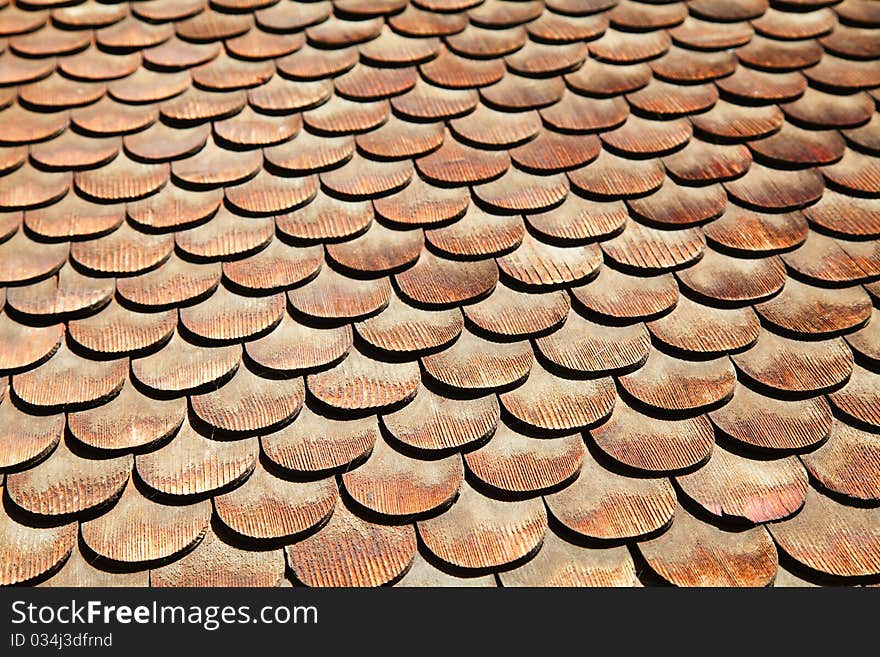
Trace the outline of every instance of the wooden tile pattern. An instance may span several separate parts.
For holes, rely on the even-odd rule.
[[[205,586],[378,585],[630,586],[660,582],[691,586],[880,583],[880,13],[859,1],[425,0],[62,2],[0,0],[0,562],[0,584]]]

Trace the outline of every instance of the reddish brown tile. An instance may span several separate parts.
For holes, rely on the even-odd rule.
[[[126,383],[119,394],[109,402],[95,408],[68,414],[68,427],[72,436],[82,443],[95,449],[111,452],[136,449],[160,443],[171,437],[182,426],[186,413],[186,399],[162,400],[147,397],[133,385]]]
[[[838,387],[849,378],[853,370],[852,352],[843,340],[839,338],[811,343],[784,338],[764,329],[756,344],[746,352],[732,356],[734,362],[742,373],[752,380],[773,390],[800,393],[815,393]]]
[[[714,447],[714,437],[712,425],[705,415],[679,420],[662,420],[644,415],[627,404],[622,400],[618,399],[608,420],[589,432],[599,449],[616,462],[635,469],[653,473],[666,473],[692,469],[707,461]]]
[[[215,497],[214,503],[217,515],[220,521],[239,535],[254,539],[279,539],[294,536],[321,524],[332,514],[337,503],[337,486],[333,478],[305,482],[285,480],[270,473],[258,464],[253,473],[242,485],[230,492]]]
[[[840,504],[811,489],[801,513],[786,521],[770,525],[769,530],[782,551],[797,561],[816,571],[843,577],[853,577],[866,575],[875,572],[878,555],[877,508],[856,508]]]
[[[442,561],[461,568],[482,569],[506,565],[521,559],[535,551],[540,545],[547,528],[547,514],[540,499],[510,502],[497,500],[487,497],[464,483],[458,498],[447,512],[438,517],[422,521],[417,524],[419,536],[429,551]]]
[[[496,395],[490,395],[473,399],[455,399],[436,394],[421,386],[413,401],[398,411],[382,416],[382,422],[392,436],[402,443],[416,449],[434,451],[457,449],[466,445],[481,443],[494,433],[500,417],[500,409]]]
[[[318,400],[331,407],[343,410],[379,410],[408,402],[416,395],[420,378],[418,366],[413,362],[392,363],[373,359],[353,349],[342,363],[324,372],[309,375],[306,380],[309,392]]]
[[[327,525],[315,534],[285,548],[289,564],[297,579],[308,585],[317,587],[376,586],[389,583],[397,579],[406,571],[413,559],[417,545],[415,531],[411,525],[396,526],[375,524],[357,517],[340,502]]]
[[[359,504],[373,512],[403,520],[419,516],[448,506],[458,492],[464,473],[461,457],[456,454],[437,460],[426,462],[400,453],[381,438],[376,443],[368,459],[361,466],[343,473],[342,480],[348,494]]]
[[[777,570],[777,552],[772,540],[763,526],[741,531],[727,531],[698,519],[680,506],[675,509],[675,521],[667,532],[658,537],[638,545],[639,551],[653,571],[672,585],[692,587],[766,587],[773,581]]]
[[[64,441],[60,441],[57,447],[47,459],[25,471],[7,475],[5,485],[7,494],[15,504],[33,514],[44,516],[64,516],[99,507],[117,498],[128,481],[134,460],[128,455],[111,458],[84,458],[71,451]]]
[[[85,545],[97,554],[114,562],[131,564],[156,561],[179,555],[199,542],[207,529],[211,513],[211,506],[209,500],[181,506],[169,506],[152,501],[137,490],[135,484],[130,480],[117,504],[103,516],[81,523],[81,538]]]
[[[831,410],[822,396],[798,401],[782,401],[756,392],[742,384],[738,384],[733,397],[725,406],[710,413],[713,423],[726,435],[743,444],[767,450],[800,451],[814,447],[826,439],[832,424]]]
[[[375,442],[381,439],[376,418],[371,416],[357,419],[336,420],[318,414],[305,406],[294,422],[277,432],[260,437],[263,453],[275,464],[286,470],[301,472],[319,472],[337,469],[363,459],[372,449]]]
[[[627,477],[608,470],[587,453],[578,478],[568,487],[545,497],[548,508],[553,517],[567,529],[582,537],[607,541],[617,541],[645,536],[663,529],[672,521],[676,503],[674,490],[667,479],[639,479]]]

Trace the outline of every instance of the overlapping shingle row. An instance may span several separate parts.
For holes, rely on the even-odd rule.
[[[0,545],[0,582],[63,585],[639,585],[780,585],[880,581],[880,117],[880,3],[863,0],[702,0],[648,3],[631,0],[154,0],[114,3],[29,0],[0,7]]]

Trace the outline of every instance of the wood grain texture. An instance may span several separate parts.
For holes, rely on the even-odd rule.
[[[546,243],[526,232],[520,245],[510,253],[497,259],[498,266],[504,274],[520,284],[528,286],[556,286],[583,281],[591,276],[598,268],[601,263],[601,251],[593,244],[578,246],[558,246]]]
[[[846,336],[845,339],[852,349],[870,362],[875,362],[880,360],[880,339],[878,339],[878,331],[880,331],[880,311],[876,309],[872,309],[870,317],[867,324],[858,330]]]
[[[441,570],[425,559],[420,552],[416,552],[411,566],[404,576],[393,585],[399,588],[419,588],[458,587],[478,588],[497,587],[495,576],[491,574],[466,576],[458,573],[454,575]]]
[[[57,271],[62,267],[67,257],[68,249],[67,245],[58,244],[50,245],[40,244],[28,238],[24,231],[19,231],[10,238],[0,244],[0,282],[21,284],[43,279]]]
[[[105,201],[132,201],[146,196],[156,191],[168,181],[169,165],[147,165],[133,162],[120,155],[110,163],[100,169],[100,176],[87,172],[78,172],[74,177],[75,186],[86,196]]]
[[[280,293],[263,297],[244,297],[220,285],[209,298],[198,304],[180,310],[180,321],[183,326],[197,336],[211,340],[229,342],[253,336],[277,325],[283,316],[285,308],[284,296]]]
[[[833,233],[858,237],[875,237],[880,235],[880,201],[873,199],[854,199],[844,194],[828,189],[816,204],[804,210],[804,214],[811,222]]]
[[[719,184],[704,186],[698,188],[679,185],[668,179],[658,190],[646,197],[628,200],[627,204],[631,211],[650,224],[668,227],[700,224],[720,216],[727,203],[726,193]]]
[[[167,340],[176,328],[177,318],[173,310],[150,313],[144,313],[132,311],[112,300],[104,309],[88,318],[69,322],[68,327],[68,334],[71,339],[91,352],[108,355],[122,355],[139,352]]]
[[[254,469],[259,451],[256,439],[230,440],[214,440],[198,433],[186,422],[171,441],[158,449],[136,455],[136,467],[139,478],[152,489],[171,496],[192,496],[217,491],[244,480]]]
[[[353,279],[337,272],[330,267],[322,267],[317,276],[303,286],[288,291],[287,296],[290,303],[296,310],[310,317],[321,319],[361,319],[372,315],[387,306],[391,293],[391,287],[387,278],[371,279]]]
[[[772,460],[760,461],[740,456],[716,446],[709,461],[697,471],[676,477],[677,482],[687,496],[694,500],[710,513],[720,517],[730,516],[744,518],[757,524],[787,517],[797,512],[803,504],[808,488],[807,472],[795,456]]]
[[[81,523],[81,537],[84,543],[97,554],[115,562],[128,563],[154,562],[180,554],[199,542],[207,529],[211,513],[210,501],[203,501],[183,506],[169,506],[152,501],[142,495],[130,481],[119,500],[111,510],[95,519]]]
[[[587,538],[611,541],[642,537],[662,529],[672,521],[675,508],[675,492],[667,479],[635,479],[606,470],[587,453],[578,478],[566,488],[545,497],[548,508],[553,517],[569,530]]]
[[[514,569],[498,575],[505,587],[633,587],[637,584],[636,570],[631,558],[625,547],[617,547],[598,549],[576,546],[558,537],[555,533],[548,531],[537,555],[527,563]]]
[[[552,208],[562,202],[568,193],[569,185],[568,179],[563,174],[552,174],[539,177],[512,167],[498,179],[476,186],[473,193],[488,206],[504,213],[538,212]]]
[[[480,259],[492,256],[498,256],[510,252],[521,244],[527,234],[522,217],[515,215],[491,214],[475,205],[470,205],[464,215],[452,223],[436,228],[425,229],[426,242],[442,255],[458,259]]]
[[[766,101],[793,101],[807,89],[807,79],[798,71],[762,71],[742,66],[738,68],[732,75],[717,80],[718,87],[730,96],[747,101],[751,100]]]
[[[668,173],[678,181],[695,184],[721,181],[739,177],[751,166],[752,155],[746,146],[739,144],[718,144],[693,138],[682,149],[661,158]]]
[[[312,371],[326,367],[344,358],[352,346],[352,332],[349,326],[318,329],[302,324],[285,314],[278,325],[268,334],[260,338],[244,343],[247,356],[260,366],[279,373],[290,374]]]
[[[570,313],[567,321],[561,328],[547,336],[536,339],[535,344],[540,353],[552,363],[571,373],[606,373],[629,370],[642,364],[648,356],[650,338],[643,324],[628,326],[606,326],[592,321],[576,313]]]
[[[818,445],[826,439],[832,425],[831,409],[823,397],[817,396],[805,400],[783,401],[759,393],[740,383],[736,386],[733,397],[725,406],[709,413],[713,423],[729,436],[749,446],[773,450],[803,450]]]
[[[150,587],[150,570],[145,570],[134,572],[117,572],[103,569],[89,562],[78,547],[74,547],[69,556],[59,570],[46,580],[41,582],[38,586],[51,587],[115,587]]]
[[[558,326],[566,320],[570,306],[569,297],[563,292],[559,291],[536,295],[520,292],[499,283],[489,297],[476,303],[464,307],[463,311],[466,318],[482,330],[505,337],[524,336],[545,332]]]
[[[571,480],[577,474],[584,456],[584,446],[581,437],[576,433],[554,438],[538,438],[530,437],[516,431],[505,424],[500,424],[495,433],[486,445],[464,455],[464,459],[470,472],[482,482],[497,490],[510,492],[535,494],[557,486]]]
[[[42,327],[27,326],[18,323],[7,315],[3,313],[0,317],[0,371],[14,371],[33,366],[51,356],[59,347],[64,335],[64,325],[58,324]]]
[[[703,257],[692,266],[677,272],[677,276],[680,282],[698,295],[721,302],[743,304],[767,299],[782,289],[786,281],[784,262],[779,257],[773,256],[765,258],[747,260],[726,255],[708,247],[703,253]]]
[[[28,414],[18,409],[10,402],[0,403],[0,468],[4,470],[30,464],[43,458],[53,450],[62,436],[64,428],[64,414],[44,415],[46,414],[34,415]]]
[[[528,373],[533,360],[533,354],[528,343],[524,341],[509,343],[493,343],[465,330],[453,345],[441,352],[423,357],[421,361],[425,371],[438,381],[448,386],[475,391],[509,386],[524,379]]]
[[[738,369],[752,380],[764,385],[781,391],[801,393],[825,391],[836,387],[848,379],[853,371],[852,352],[841,338],[835,338],[813,343],[806,343],[779,336],[763,329],[757,342],[750,350],[731,357]]]
[[[638,544],[638,550],[652,569],[664,579],[673,585],[691,587],[762,587],[771,584],[777,571],[777,551],[764,526],[737,532],[725,531],[695,518],[680,506],[675,509],[675,520],[669,530],[657,538]]]
[[[635,155],[660,154],[666,152],[673,151],[686,144],[692,135],[692,129],[690,123],[683,119],[672,119],[664,121],[655,121],[642,118],[638,116],[632,116],[627,118],[623,126],[602,134],[602,139],[605,144],[618,151],[628,154]]]
[[[276,432],[262,436],[260,440],[263,453],[275,464],[286,470],[297,472],[318,472],[340,468],[360,460],[368,454],[379,437],[379,425],[373,416],[351,420],[339,420],[323,416],[305,406],[293,423]]]
[[[369,160],[355,153],[350,160],[339,168],[321,174],[321,185],[330,192],[342,198],[353,199],[371,198],[375,196],[384,196],[403,189],[413,176],[413,165],[409,160],[387,161]]]
[[[778,129],[783,123],[785,118],[781,110],[776,106],[772,105],[759,108],[746,108],[740,105],[723,100],[712,101],[712,109],[691,119],[696,129],[713,137],[739,141],[766,136]],[[768,177],[763,176],[764,186]],[[748,193],[748,189],[744,189],[743,194]]]
[[[479,105],[474,112],[464,117],[450,121],[450,130],[459,141],[476,144],[482,147],[496,148],[504,146],[511,147],[523,144],[536,136],[541,124],[540,118],[536,112],[503,112],[492,109],[484,105]]]
[[[424,242],[424,234],[420,229],[401,230],[386,227],[378,222],[373,222],[365,233],[346,241],[327,245],[326,250],[328,256],[343,269],[361,274],[374,276],[398,271],[411,265],[418,259]]]
[[[14,519],[4,510],[0,509],[0,579],[3,585],[21,584],[44,574],[61,564],[75,548],[77,537],[77,523],[70,523],[55,527],[45,528],[37,528],[21,524]]]
[[[200,543],[194,550],[175,562],[153,569],[150,574],[150,586],[158,587],[274,587],[279,585],[284,578],[285,564],[284,555],[281,549],[262,551],[244,550],[226,543],[209,529]]]
[[[673,275],[667,274],[633,276],[603,265],[596,277],[584,285],[571,288],[571,293],[575,300],[594,313],[621,321],[631,322],[640,319],[645,319],[663,314],[675,306],[679,297],[678,287]]]
[[[874,273],[876,266],[872,261],[871,246],[861,255],[857,246],[851,244],[844,250],[842,240],[811,231],[804,243],[794,250],[781,256],[786,265],[791,268],[812,284],[839,286],[861,282]]]
[[[337,486],[333,478],[304,482],[281,479],[265,470],[262,465],[258,466],[243,484],[232,491],[214,498],[214,506],[218,519],[237,534],[255,539],[278,539],[295,536],[324,522],[333,511],[337,498]]]
[[[541,544],[547,529],[547,518],[545,509],[540,499],[510,502],[497,500],[484,496],[464,482],[458,498],[451,508],[440,516],[417,523],[419,536],[429,551],[439,559],[454,566],[469,569],[485,569],[512,563],[534,552]]]
[[[217,347],[202,347],[186,341],[176,332],[167,344],[159,351],[149,356],[132,360],[131,367],[132,375],[141,383],[154,390],[158,391],[181,394],[223,379],[233,373],[239,367],[241,356],[241,347],[237,345],[229,345]]]
[[[750,143],[751,149],[768,160],[782,164],[789,163],[799,165],[813,164],[818,165],[830,164],[841,159],[845,151],[845,142],[837,131],[808,131],[785,122],[779,132],[770,136]]]
[[[422,124],[405,122],[392,116],[387,123],[371,131],[356,136],[356,142],[359,148],[371,156],[379,158],[394,158],[417,157],[428,153],[441,145],[444,139],[444,130],[442,125],[434,123]],[[394,34],[389,31],[385,34]]]
[[[349,136],[325,137],[317,137],[307,132],[303,132],[291,141],[264,149],[265,160],[284,173],[303,174],[316,172],[346,162],[352,157],[355,147],[354,139]]]
[[[626,98],[633,106],[645,112],[666,117],[675,117],[711,109],[719,100],[719,93],[714,84],[682,85],[656,80],[645,86],[640,82],[646,75],[640,72],[639,77],[640,84],[635,85],[635,90],[627,94]],[[698,117],[707,119],[709,125],[718,130],[725,130],[724,124],[717,113],[709,117],[709,112]],[[706,120],[699,126],[696,120],[693,124],[705,130]],[[644,64],[637,64],[633,66],[642,66],[650,72],[650,68]],[[650,80],[650,73],[646,77]]]
[[[803,510],[791,519],[767,527],[781,550],[800,563],[815,571],[841,577],[854,577],[877,574],[880,569],[878,562],[879,541],[877,516],[879,511],[875,508],[856,508],[840,504],[810,488]]]
[[[876,500],[880,494],[878,471],[880,471],[880,441],[876,435],[855,428],[837,420],[832,427],[827,441],[814,451],[802,455],[801,459],[809,472],[825,489],[858,500]]]
[[[192,226],[208,218],[218,210],[222,201],[222,193],[218,190],[194,191],[183,189],[174,185],[166,185],[162,190],[149,197],[127,205],[127,214],[135,224],[146,228],[163,229]]]
[[[870,319],[872,308],[870,298],[861,287],[834,289],[821,288],[802,283],[794,279],[787,279],[785,286],[777,296],[756,306],[755,310],[764,320],[784,330],[815,336],[823,336],[834,335],[860,327]]]
[[[416,160],[416,166],[420,174],[429,181],[450,185],[465,185],[489,181],[498,177],[508,170],[510,163],[510,158],[505,151],[488,151],[474,148],[460,143],[447,134],[442,145],[430,154]]]
[[[461,312],[457,309],[426,310],[409,305],[396,295],[392,295],[386,308],[380,314],[355,324],[355,330],[359,337],[371,345],[385,351],[397,353],[417,353],[432,350],[449,344],[461,333],[464,323]]]
[[[729,205],[721,217],[703,227],[705,235],[710,243],[719,245],[729,250],[746,254],[764,255],[789,250],[803,243],[809,234],[809,226],[801,213],[763,213]]]
[[[512,160],[523,169],[540,173],[554,173],[579,167],[593,160],[599,155],[601,144],[594,135],[567,135],[542,128],[534,138],[522,145],[511,149],[510,154]],[[506,104],[512,104],[513,100],[505,98]],[[490,97],[489,92],[485,91],[483,96]],[[551,102],[557,99],[551,98]],[[518,84],[516,90],[520,89]]]
[[[432,511],[441,509],[450,503],[459,490],[464,472],[461,459],[457,454],[437,460],[427,461],[410,457],[398,452],[384,440],[377,440],[369,457],[361,466],[343,473],[342,480],[346,490],[354,500],[371,511],[401,520],[413,518]]]
[[[300,410],[305,398],[305,387],[302,378],[281,380],[264,378],[256,375],[246,368],[239,368],[230,381],[217,390],[199,395],[192,395],[190,399],[192,412],[209,425],[226,432],[245,434],[270,430],[291,420]]]
[[[260,169],[261,159],[257,151],[246,151],[243,157],[230,156],[233,151],[224,149],[211,141],[199,152],[189,157],[173,162],[171,168],[174,178],[186,184],[206,188],[210,188],[242,182],[256,175]]]
[[[110,137],[98,140],[94,140],[78,135],[70,130],[48,142],[32,145],[30,149],[33,160],[44,167],[59,168],[69,167],[73,168],[92,167],[105,165],[119,153],[119,139]]]
[[[677,269],[688,265],[700,259],[705,251],[705,238],[700,228],[685,228],[669,231],[661,231],[629,220],[623,233],[601,244],[602,253],[619,265],[642,272],[655,273]]]
[[[174,242],[170,235],[160,234],[147,234],[136,229],[124,222],[113,232],[105,236],[72,244],[70,252],[71,258],[87,270],[101,274],[134,274],[144,272],[166,261],[172,253]]]
[[[616,399],[614,384],[610,377],[582,380],[569,379],[555,376],[535,362],[525,383],[512,391],[502,393],[499,398],[506,411],[519,420],[533,427],[551,431],[564,431],[582,428],[600,423],[609,416]]]
[[[0,106],[0,481],[8,514],[28,528],[89,525],[77,550],[62,532],[6,570],[11,583],[139,585],[165,585],[582,585],[871,583],[879,577],[871,536],[856,531],[836,556],[833,531],[806,529],[779,555],[762,524],[779,527],[809,513],[809,495],[828,495],[831,519],[876,507],[880,291],[880,127],[876,37],[880,13],[866,0],[694,0],[662,3],[627,0],[325,0],[305,4],[270,0],[162,0],[115,3],[0,0]],[[544,547],[547,498],[568,493],[567,516],[552,518]],[[650,559],[635,543],[669,539]],[[433,544],[417,524],[437,523]],[[224,518],[214,516],[214,499],[224,496]]]
[[[274,215],[292,210],[305,204],[317,195],[318,181],[314,175],[300,178],[280,177],[268,173],[263,169],[252,178],[238,185],[226,188],[225,197],[232,206],[246,213],[261,215]]]
[[[664,473],[690,469],[707,461],[714,447],[714,436],[712,426],[705,414],[682,420],[659,419],[645,415],[618,399],[610,416],[607,421],[590,430],[590,435],[600,449],[615,461],[629,467],[653,473]]]
[[[722,309],[697,303],[682,295],[673,310],[662,318],[647,323],[647,327],[653,337],[664,344],[676,349],[699,354],[718,354],[746,349],[756,341],[760,332],[760,326],[758,318],[750,308]]]
[[[409,446],[424,450],[449,450],[480,442],[493,434],[500,419],[500,408],[495,395],[460,400],[436,394],[421,386],[415,399],[405,407],[392,413],[382,416],[382,423],[396,439]]]
[[[568,176],[573,187],[585,193],[609,198],[631,197],[645,194],[658,188],[662,185],[664,178],[662,166],[656,159],[632,160],[612,154],[604,149],[596,159],[585,166],[570,172]]]
[[[462,115],[475,108],[479,101],[479,97],[476,91],[471,89],[459,89],[439,87],[425,82],[417,82],[415,88],[407,93],[390,100],[395,111],[408,118],[434,120],[441,118]]]
[[[246,108],[235,116],[215,123],[215,134],[225,141],[243,146],[267,146],[286,141],[292,138],[301,130],[302,124],[301,118],[297,115],[275,117],[258,114],[249,107]]]
[[[210,131],[207,124],[185,129],[178,129],[161,123],[157,123],[143,131],[124,136],[122,141],[126,150],[135,157],[149,161],[161,161],[177,159],[190,155],[199,150],[206,144]]]
[[[416,536],[412,525],[393,526],[373,524],[356,516],[343,505],[339,504],[327,525],[313,535],[297,543],[287,546],[285,550],[291,568],[298,579],[309,586],[326,587],[379,586],[393,581],[401,576],[411,564],[416,551]]]
[[[103,505],[118,496],[129,479],[133,462],[131,456],[121,456],[113,458],[84,458],[71,451],[63,440],[58,445],[48,458],[28,470],[7,475],[5,487],[9,497],[20,507],[34,514],[44,516],[66,516]]]
[[[380,409],[411,400],[416,394],[420,379],[419,367],[414,362],[392,363],[376,360],[353,349],[342,363],[324,372],[307,375],[306,382],[309,392],[322,402],[330,406],[346,410]]]
[[[267,247],[256,253],[243,259],[223,263],[223,273],[232,283],[251,290],[266,291],[278,290],[291,287],[315,276],[323,264],[323,254],[318,246],[296,247],[290,246],[275,238]]]
[[[373,204],[377,213],[388,221],[406,226],[443,224],[461,216],[469,206],[469,195],[463,189],[440,187],[426,183],[420,177],[415,177],[404,189],[392,195],[376,199]]]
[[[855,421],[875,428],[880,426],[880,389],[878,385],[880,381],[880,376],[875,372],[857,365],[853,368],[851,377],[847,384],[840,389],[827,395],[834,408]]]
[[[115,395],[122,388],[127,372],[127,362],[123,359],[100,362],[86,359],[69,350],[63,343],[50,359],[35,369],[12,376],[12,388],[23,401],[34,406],[49,408],[73,408],[96,405]]]
[[[623,228],[626,222],[627,212],[625,205],[619,201],[598,202],[588,200],[570,193],[561,206],[546,212],[526,215],[528,225],[542,236],[564,242],[578,243],[615,234]]]
[[[842,95],[824,92],[812,87],[808,87],[800,98],[790,103],[783,105],[782,109],[787,116],[807,125],[823,128],[844,128],[857,126],[863,124],[870,118],[872,111],[872,103],[870,97],[863,93],[858,93]]]
[[[178,304],[200,297],[214,290],[220,284],[221,268],[215,264],[191,263],[173,254],[160,267],[139,275],[120,279],[117,283],[117,289],[121,297],[137,305],[159,308],[174,307]]]

